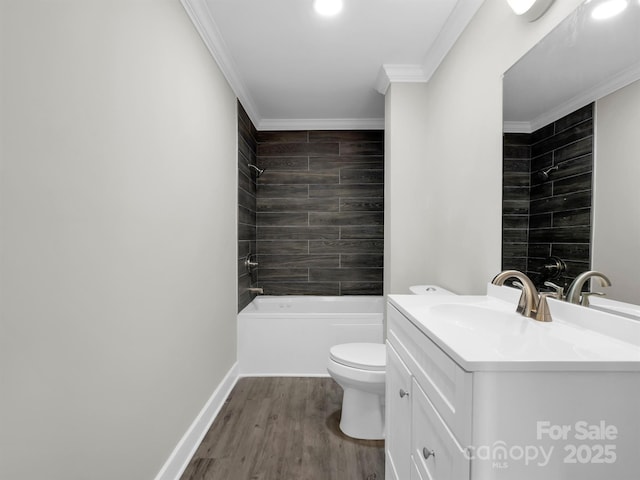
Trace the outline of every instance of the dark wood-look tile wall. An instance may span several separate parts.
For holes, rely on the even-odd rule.
[[[531,186],[530,216],[538,221],[530,221],[527,272],[537,283],[544,282],[543,267],[546,258],[553,255],[567,262],[567,273],[555,282],[567,287],[578,274],[590,268],[590,251],[593,159],[593,104],[590,104],[532,133]],[[541,172],[553,167],[558,169],[549,171],[547,179]]]
[[[384,172],[384,131],[262,131],[257,133],[257,164],[266,170],[257,181],[257,249],[259,266],[257,274],[257,284],[269,295],[381,295],[383,276],[382,256],[383,250]]]
[[[503,138],[503,209],[502,270],[512,269],[526,271],[527,259],[527,243],[529,220],[529,202],[531,158],[530,134],[505,134]]]
[[[257,132],[242,105],[238,101],[237,105],[238,117],[238,257],[238,312],[251,302],[255,295],[250,293],[247,289],[256,285],[257,276],[255,272],[249,274],[244,265],[244,261],[247,255],[256,253],[256,232],[257,224],[256,191],[255,172],[247,165],[256,164]]]
[[[590,268],[590,256],[593,156],[593,104],[590,104],[530,134],[504,134],[503,228],[503,268],[514,268],[525,271],[539,287],[545,281],[544,268],[545,260],[551,256],[559,257],[567,263],[567,273],[554,282],[567,287],[576,275]],[[523,177],[526,163],[529,167],[527,182]],[[531,156],[526,158],[527,147]],[[542,172],[548,172],[546,177]]]

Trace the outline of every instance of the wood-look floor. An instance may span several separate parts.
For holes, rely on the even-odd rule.
[[[338,427],[343,390],[330,378],[240,378],[180,480],[382,480],[384,476],[384,442],[355,440],[341,433]]]

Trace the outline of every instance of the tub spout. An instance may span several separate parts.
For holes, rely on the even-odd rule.
[[[253,293],[259,295],[264,294],[263,288],[261,287],[253,287],[247,289],[248,292]]]

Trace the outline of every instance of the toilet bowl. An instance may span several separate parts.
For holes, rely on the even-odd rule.
[[[386,356],[386,344],[366,343],[348,343],[336,345],[330,348],[327,369],[330,375],[344,390],[340,427],[341,431],[348,436],[359,439],[375,440],[384,438],[384,414],[385,392]],[[411,294],[444,295],[454,295],[456,294],[436,285],[417,285],[410,288]]]
[[[384,438],[384,409],[386,349],[384,344],[364,343],[349,343],[332,346],[330,350],[327,369],[330,375],[344,389],[340,427],[341,431],[348,436],[359,439],[375,440]]]

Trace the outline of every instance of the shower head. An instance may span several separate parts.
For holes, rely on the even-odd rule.
[[[558,170],[559,167],[557,165],[548,168],[539,172],[538,173],[539,177],[544,181],[548,180],[551,172],[555,170]]]
[[[265,169],[261,169],[255,165],[250,163],[249,162],[248,167],[254,169],[256,172],[256,178],[261,176],[264,173]]]

